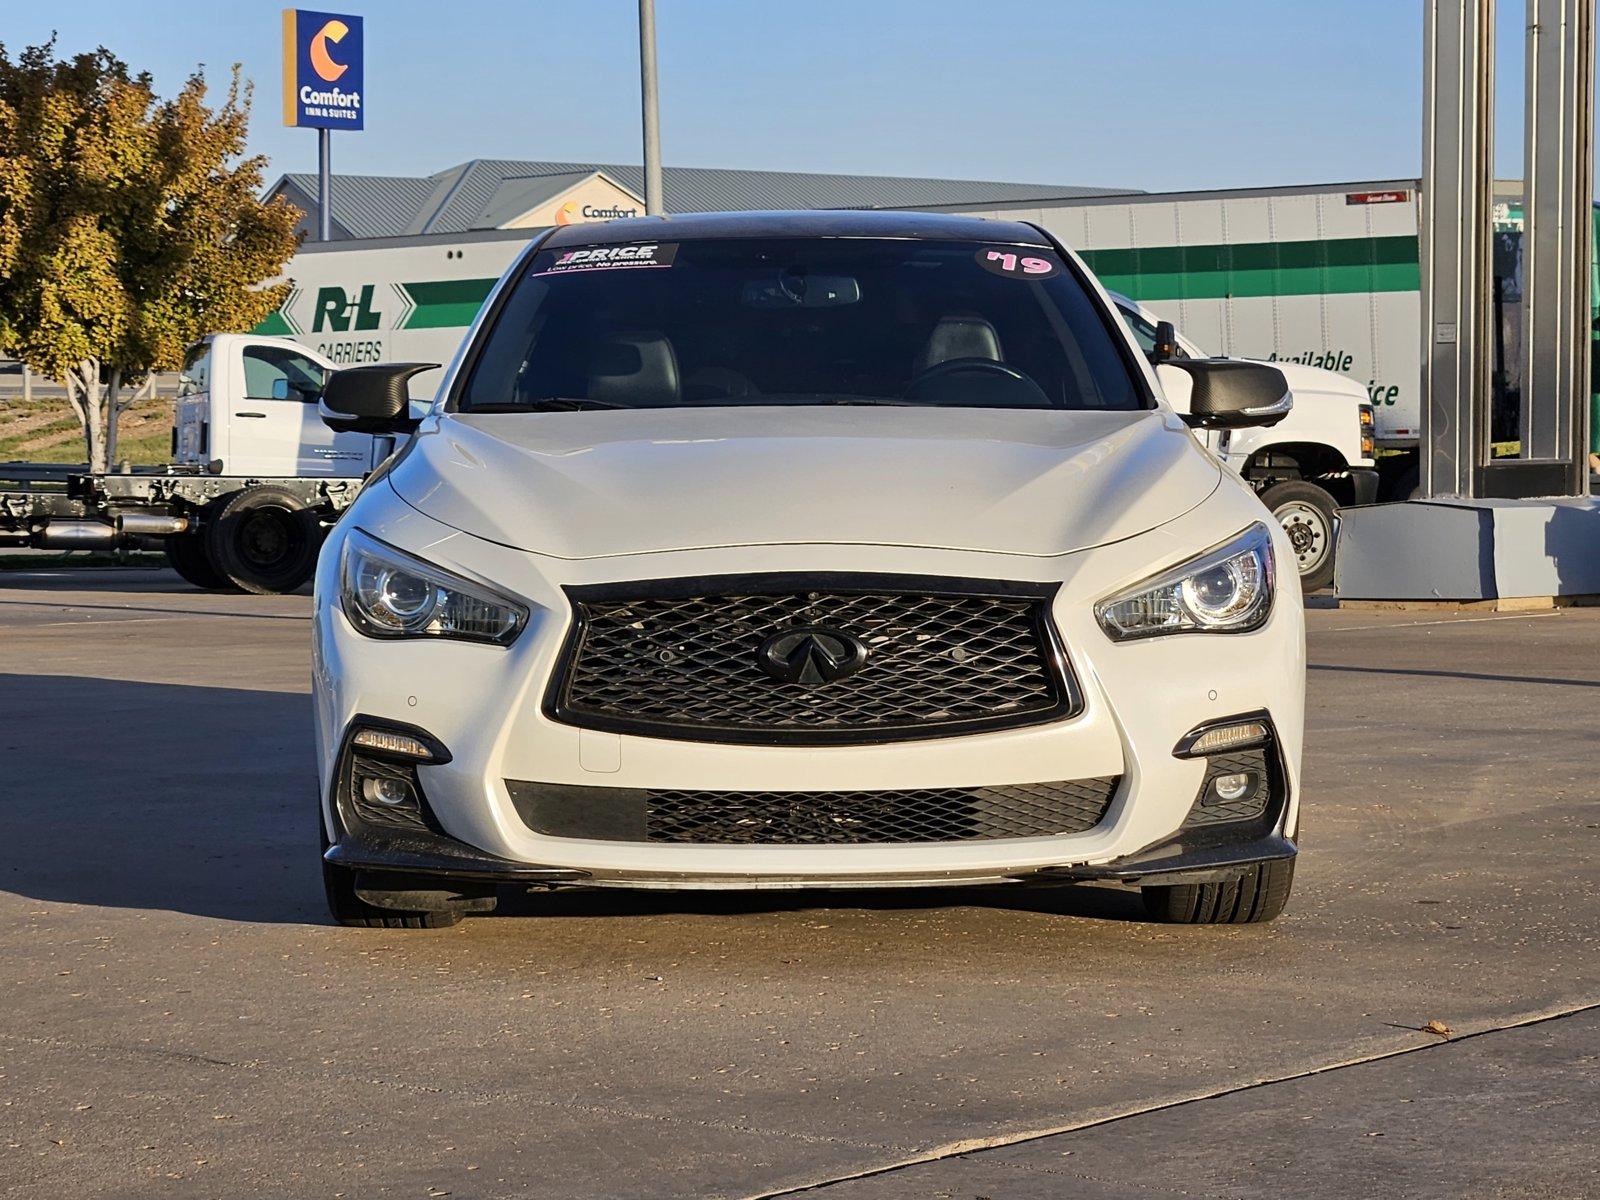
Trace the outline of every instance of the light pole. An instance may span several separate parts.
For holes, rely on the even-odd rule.
[[[641,65],[645,207],[647,215],[658,215],[663,212],[655,26],[654,15],[654,0],[639,0],[640,61]]]

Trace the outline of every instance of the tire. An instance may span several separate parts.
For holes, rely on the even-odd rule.
[[[374,928],[434,929],[452,927],[463,919],[464,912],[454,908],[443,911],[406,911],[384,908],[367,903],[355,893],[355,871],[328,863],[324,857],[321,864],[327,905],[331,916],[336,923],[349,927]],[[330,844],[325,831],[319,805],[318,820],[321,847],[325,853]]]
[[[1286,481],[1268,488],[1261,496],[1262,501],[1289,535],[1296,554],[1298,572],[1303,593],[1310,593],[1330,585],[1334,578],[1337,505],[1330,494],[1316,485],[1302,481]]]
[[[1229,882],[1145,887],[1140,890],[1147,915],[1154,921],[1177,924],[1251,924],[1271,921],[1284,910],[1292,889],[1295,859],[1285,859],[1260,863],[1250,868],[1243,877]]]
[[[209,557],[204,539],[197,533],[187,533],[165,538],[163,545],[169,564],[185,581],[201,589],[235,591],[236,587],[231,580],[220,572]]]
[[[212,562],[227,580],[245,591],[260,594],[277,594],[295,591],[313,575],[324,535],[318,516],[288,489],[267,484],[238,491],[219,503],[214,515],[204,528],[205,545]]]
[[[337,923],[346,927],[424,929],[448,928],[460,922],[464,914],[456,909],[417,912],[388,909],[369,904],[355,894],[355,873],[347,868],[339,867],[324,861],[322,865],[326,898],[330,914]]]

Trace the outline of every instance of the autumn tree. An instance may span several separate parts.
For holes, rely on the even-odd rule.
[[[279,306],[286,285],[262,286],[280,273],[297,246],[297,210],[280,201],[265,205],[259,198],[266,159],[244,155],[252,94],[236,66],[223,104],[209,108],[204,75],[197,71],[171,100],[157,98],[149,73],[136,74],[105,48],[59,61],[53,39],[12,58],[0,44],[0,347],[39,373],[62,381],[84,432],[90,468],[103,471],[114,452],[116,418],[132,398],[123,394],[153,371],[177,369],[186,346],[207,332],[247,330]]]

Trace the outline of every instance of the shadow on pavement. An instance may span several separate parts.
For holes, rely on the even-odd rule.
[[[0,674],[0,700],[11,715],[0,736],[10,794],[0,809],[0,889],[44,901],[181,912],[223,919],[261,922],[326,923],[313,831],[315,782],[309,697],[300,694],[51,675]],[[604,891],[504,894],[500,913],[551,918],[675,914],[754,914],[836,909],[894,912],[980,905],[1113,921],[1142,918],[1136,894],[1102,887],[987,888],[680,892]]]
[[[313,845],[314,775],[309,697],[299,694],[122,681],[77,676],[0,674],[0,701],[9,715],[0,732],[8,795],[0,810],[0,889],[43,900],[139,909],[164,909],[226,919],[293,922],[322,921],[323,907]]]

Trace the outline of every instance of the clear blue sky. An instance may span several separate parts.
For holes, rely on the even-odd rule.
[[[668,164],[941,176],[1169,190],[1415,176],[1420,170],[1421,4],[1411,0],[935,0],[657,0],[665,160]],[[423,175],[473,156],[639,162],[636,9],[634,1],[366,0],[320,7],[366,17],[368,118],[366,132],[335,135],[336,171]],[[58,30],[65,53],[104,44],[172,92],[198,63],[217,81],[236,60],[257,86],[253,144],[279,171],[315,169],[315,134],[281,127],[279,5],[249,0],[71,0],[58,6],[10,4],[0,34],[13,52]],[[1501,3],[1499,173],[1520,173],[1521,1]]]

